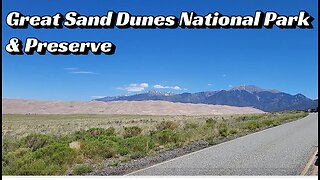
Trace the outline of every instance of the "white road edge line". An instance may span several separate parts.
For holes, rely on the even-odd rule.
[[[149,167],[144,168],[130,173],[123,175],[125,176],[129,176],[148,169],[165,164],[178,159],[185,157],[208,150],[214,148],[215,148],[221,145],[232,142],[236,140],[240,139],[253,135],[267,131],[272,130],[270,129],[278,128],[285,125],[293,123],[296,121],[302,120],[311,115],[309,113],[309,115],[303,118],[293,121],[277,126],[269,128],[256,132],[233,139],[229,141],[224,142],[219,144],[208,147],[197,151],[180,156],[163,162],[153,165]]]

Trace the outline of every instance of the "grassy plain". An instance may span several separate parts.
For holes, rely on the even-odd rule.
[[[276,126],[286,122],[295,120],[306,116],[308,113],[300,112],[285,112],[281,113],[271,113],[251,115],[207,116],[156,116],[126,115],[2,115],[2,175],[63,175],[70,173],[77,175],[88,173],[95,169],[104,168],[108,159],[108,166],[116,166],[121,162],[125,162],[134,159],[138,159],[145,156],[156,153],[162,150],[177,148],[198,140],[204,140],[208,142],[212,145],[224,138],[235,137],[244,132],[252,132],[263,128]]]

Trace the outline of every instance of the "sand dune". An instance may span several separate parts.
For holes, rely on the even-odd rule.
[[[87,101],[44,101],[34,100],[12,99],[2,99],[2,113],[5,114],[120,114],[143,115],[214,115],[237,114],[244,114],[263,113],[263,111],[249,107],[236,107],[221,105],[192,104],[182,103],[176,103],[161,101],[121,101],[109,102]]]

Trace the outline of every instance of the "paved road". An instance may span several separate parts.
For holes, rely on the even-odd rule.
[[[318,146],[318,114],[310,114],[308,117],[276,127],[246,136],[224,143],[193,153],[144,169],[128,175],[187,175],[191,176],[196,175],[283,175],[298,175],[302,170],[309,159],[315,146]]]

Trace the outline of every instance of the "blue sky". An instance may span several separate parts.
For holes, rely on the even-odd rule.
[[[205,0],[179,0],[175,1],[159,0],[102,1],[98,0],[85,1],[11,0],[3,0],[2,23],[2,55],[2,96],[8,98],[42,99],[57,100],[89,100],[95,97],[132,94],[155,89],[163,91],[171,91],[176,93],[228,89],[233,86],[254,84],[261,87],[281,90],[292,94],[301,93],[311,98],[318,98],[318,1],[308,0],[286,0],[282,1],[274,0],[267,1],[253,0],[240,1],[228,0],[221,1]],[[280,14],[295,15],[301,10],[305,10],[316,19],[313,21],[314,29],[250,29],[145,29],[66,29],[12,29],[5,24],[7,14],[12,11],[19,11],[26,15],[53,15],[59,12],[63,14],[70,11],[75,11],[84,15],[104,15],[108,10],[119,11],[127,11],[134,15],[176,15],[178,18],[181,11],[194,11],[201,16],[217,11],[227,15],[253,15],[256,10],[269,11],[275,11]],[[86,56],[66,55],[55,56],[51,55],[15,56],[8,54],[4,49],[10,38],[15,36],[23,40],[28,37],[36,37],[43,41],[112,41],[117,47],[115,54],[111,56],[103,55],[98,56],[90,54]]]

